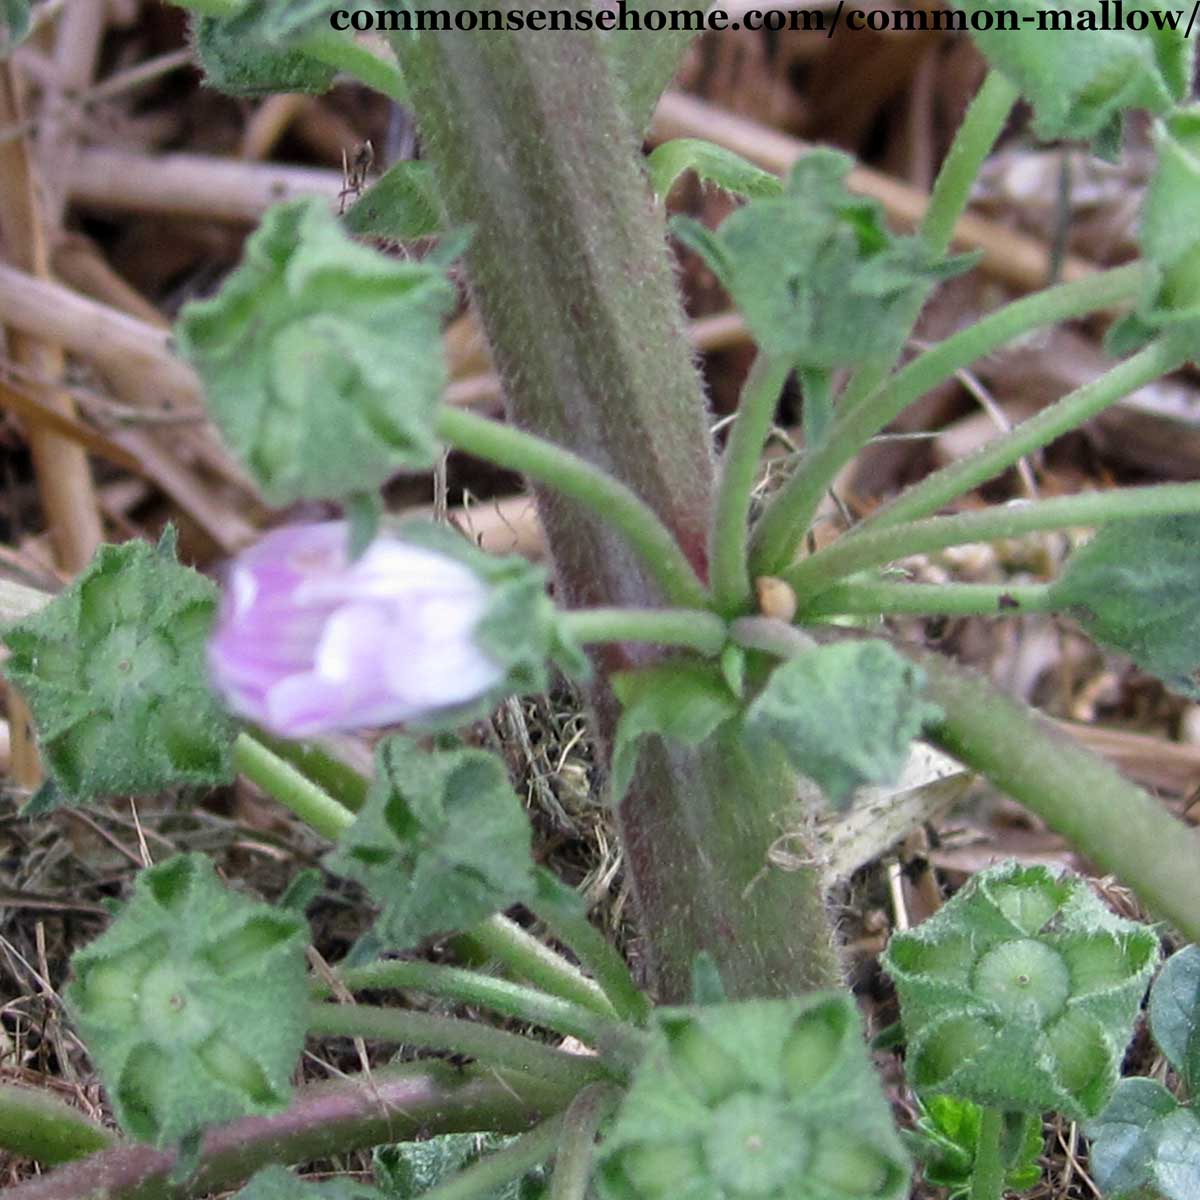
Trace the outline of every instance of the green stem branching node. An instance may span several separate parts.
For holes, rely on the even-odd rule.
[[[1035,329],[1110,307],[1137,294],[1146,279],[1146,267],[1136,264],[1103,272],[1087,279],[1063,284],[1012,302],[924,352],[839,417],[824,442],[810,452],[769,504],[755,529],[752,545],[755,574],[776,574],[791,564],[823,497],[842,468],[873,438],[915,401],[955,373],[1007,343]]]

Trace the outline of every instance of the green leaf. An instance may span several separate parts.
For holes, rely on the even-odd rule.
[[[0,0],[0,59],[8,56],[24,39],[28,35],[31,25],[31,11],[30,0]]]
[[[1194,1200],[1200,1193],[1200,1122],[1194,1110],[1181,1108],[1174,1113],[1162,1118],[1158,1128],[1158,1137],[1153,1167],[1153,1183],[1167,1200]]]
[[[714,234],[694,220],[678,216],[670,222],[673,234],[706,260],[746,319],[756,341],[769,356],[807,368],[831,369],[885,357],[907,333],[910,301],[934,281],[963,269],[968,260],[933,261],[919,237],[897,238],[888,231],[878,202],[848,193],[844,183],[853,161],[846,155],[819,149],[798,160],[779,196],[755,199],[729,216]]]
[[[756,166],[732,151],[703,139],[679,138],[662,143],[651,152],[646,163],[652,188],[657,202],[664,203],[675,185],[684,174],[693,171],[702,183],[710,184],[738,196],[749,198],[778,196],[782,190],[782,184],[776,176]]]
[[[983,1109],[969,1101],[946,1095],[934,1095],[917,1101],[919,1115],[915,1132],[904,1139],[922,1163],[924,1180],[928,1183],[949,1189],[952,1200],[969,1195],[977,1154]],[[1041,1167],[1038,1160],[1043,1148],[1041,1119],[1035,1114],[1014,1114],[1015,1120],[1010,1154],[1005,1169],[1005,1188],[1020,1192],[1034,1186],[1041,1177]]]
[[[437,235],[441,229],[437,189],[430,164],[422,161],[404,161],[395,164],[352,205],[343,218],[344,227],[353,234],[406,241]]]
[[[1160,1084],[1147,1078],[1129,1078],[1121,1081],[1103,1112],[1085,1126],[1085,1132],[1092,1142],[1089,1158],[1091,1172],[1106,1196],[1117,1198],[1134,1194],[1155,1182],[1155,1166],[1163,1119],[1179,1111],[1179,1102]]]
[[[911,741],[926,723],[936,720],[941,711],[921,698],[923,675],[915,666],[881,641],[862,641],[821,646],[775,667],[765,687],[746,712],[747,736],[778,746],[794,769],[814,780],[834,806],[841,806],[861,783],[892,783],[905,767]]]
[[[433,428],[446,377],[440,338],[441,319],[455,295],[441,268],[386,256],[350,240],[323,200],[307,198],[271,208],[247,243],[244,260],[215,298],[185,306],[176,328],[181,353],[195,365],[203,380],[212,414],[230,446],[246,464],[270,501],[281,505],[305,498],[339,497],[377,489],[401,468],[428,468],[438,453]]]
[[[467,929],[499,910],[532,895],[535,887],[529,820],[509,783],[505,764],[496,756],[476,749],[426,753],[411,739],[395,736],[379,744],[376,778],[361,812],[325,861],[331,871],[362,883],[382,912],[373,931],[384,944],[397,949],[410,948],[431,935]]]
[[[303,1047],[308,1001],[305,956],[309,928],[301,917],[237,895],[219,881],[208,857],[193,854],[178,856],[139,874],[131,899],[106,933],[72,957],[74,980],[66,991],[66,1003],[107,1089],[122,1127],[134,1137],[161,1146],[177,1143],[211,1125],[243,1115],[274,1113],[285,1108],[291,1093],[291,1076]]]
[[[1017,13],[1018,29],[1000,29],[997,10],[985,0],[956,0],[956,5],[975,21],[997,26],[971,35],[990,63],[1015,82],[1034,109],[1034,131],[1041,140],[1061,138],[1108,141],[1110,148],[1123,112],[1134,107],[1161,113],[1188,96],[1191,81],[1190,48],[1184,36],[1188,14],[1147,8],[1151,28],[1144,32],[1101,29],[1105,16],[1081,0],[1070,0],[1047,11],[1034,0],[1020,0],[1009,8]],[[1156,30],[1155,21],[1164,18],[1177,27]],[[1047,28],[1047,21],[1062,20],[1063,28]]]
[[[1137,665],[1159,677],[1171,689],[1192,698],[1200,698],[1200,557],[1195,553],[1200,535],[1200,514],[1116,521],[1101,529],[1086,545],[1072,555],[1050,595],[1054,607],[1067,610],[1098,643],[1130,656]]]
[[[342,5],[331,0],[243,0],[229,16],[193,14],[192,29],[193,49],[203,71],[206,85],[229,95],[252,96],[281,92],[319,93],[330,89],[337,70],[309,56],[296,42],[309,35],[330,33],[329,15]]]
[[[1158,940],[1151,929],[1112,915],[1081,878],[1009,862],[981,872],[934,916],[910,931],[893,935],[881,962],[897,988],[908,1046],[906,1068],[912,1086],[923,1095],[946,1094],[1010,1112],[1040,1113],[1054,1108],[1076,1121],[1097,1116],[1110,1098],[1149,976],[1158,961]]]
[[[376,1189],[349,1178],[335,1178],[319,1182],[303,1180],[282,1166],[275,1165],[259,1170],[235,1196],[235,1200],[381,1200],[381,1193]]]
[[[1200,1098],[1200,947],[1189,945],[1171,957],[1163,968],[1151,991],[1149,1014],[1152,1034],[1159,1047],[1176,1070],[1193,1100]]]
[[[896,1200],[908,1194],[908,1165],[862,1039],[861,1024],[852,998],[843,993],[814,993],[803,998],[656,1010],[652,1044],[600,1149],[597,1180],[605,1200]]]
[[[484,1156],[509,1145],[514,1138],[490,1133],[443,1134],[420,1142],[395,1144],[376,1148],[373,1157],[373,1167],[378,1185],[388,1200],[415,1200]],[[480,1200],[534,1200],[542,1194],[546,1176],[546,1169],[539,1167],[487,1194],[480,1196]]]
[[[117,546],[103,546],[75,582],[38,613],[8,628],[2,636],[11,653],[3,671],[30,705],[45,761],[62,796],[74,803],[116,794],[147,794],[178,785],[212,785],[232,779],[231,750],[235,729],[206,685],[205,640],[215,616],[216,590],[210,581],[144,542],[133,541]]]
[[[611,679],[612,687],[623,707],[616,733],[612,764],[611,790],[613,803],[618,803],[627,789],[636,764],[639,740],[645,735],[659,735],[696,746],[738,712],[738,704],[719,668],[709,663],[678,661],[615,674]]]

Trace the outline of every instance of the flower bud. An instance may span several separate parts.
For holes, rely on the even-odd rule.
[[[450,532],[430,526],[408,526],[397,536],[380,536],[352,563],[348,556],[348,525],[335,522],[282,528],[267,535],[232,564],[219,624],[208,650],[214,684],[234,711],[284,738],[450,716],[461,720],[471,708],[505,691],[543,685],[546,659],[559,650],[555,618],[540,573],[519,560],[490,559]]]

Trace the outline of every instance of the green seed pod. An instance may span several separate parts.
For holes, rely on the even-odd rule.
[[[219,882],[208,858],[187,854],[140,873],[130,902],[105,933],[71,960],[75,978],[65,994],[69,1010],[109,1090],[121,1125],[135,1138],[161,1145],[174,1143],[214,1123],[247,1114],[276,1112],[286,1105],[290,1092],[290,1076],[302,1048],[308,999],[304,955],[308,934],[304,919],[237,896]]]
[[[908,1046],[908,1077],[917,1091],[950,1094],[987,1106],[1031,1114],[1055,1108],[1075,1120],[1094,1116],[1110,1095],[1144,990],[1158,958],[1158,940],[1148,928],[1114,917],[1079,877],[1008,863],[980,873],[934,917],[911,932],[894,935],[882,960],[898,991]]]
[[[658,1010],[653,1043],[601,1149],[597,1177],[604,1200],[898,1200],[907,1193],[909,1168],[863,1044],[857,1012],[850,996],[829,993],[792,1000],[716,1004],[699,1008]]]

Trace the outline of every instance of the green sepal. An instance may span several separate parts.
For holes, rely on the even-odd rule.
[[[1191,78],[1189,46],[1181,28],[1160,31],[1104,30],[1097,27],[1103,14],[1079,0],[1057,5],[1052,12],[1069,14],[1074,28],[1046,29],[1037,24],[1047,10],[1032,0],[1020,0],[1010,8],[1018,14],[1018,28],[973,32],[971,36],[990,63],[1011,79],[1034,108],[1034,133],[1043,140],[1068,139],[1100,141],[1100,148],[1112,152],[1123,112],[1136,107],[1162,113],[1189,95]],[[977,14],[998,26],[996,9],[985,0],[956,0],[956,6],[972,17]],[[1150,10],[1151,24],[1157,10]]]
[[[981,872],[934,916],[909,932],[894,934],[881,961],[897,988],[908,1045],[906,1067],[911,1085],[920,1093],[953,1095],[1005,1111],[1036,1113],[1054,1108],[1077,1121],[1096,1116],[1111,1095],[1145,988],[1158,959],[1158,940],[1150,928],[1114,916],[1078,876],[1058,875],[1044,867],[1007,863]]]
[[[380,743],[376,756],[376,776],[363,808],[324,863],[332,872],[362,883],[381,912],[372,932],[383,944],[396,949],[409,949],[431,935],[465,930],[496,912],[533,895],[535,884],[529,820],[510,784],[504,763],[498,756],[475,749],[427,752],[407,737],[393,736]]]
[[[376,491],[353,493],[346,497],[343,505],[349,530],[349,541],[347,549],[347,560],[352,563],[357,561],[365,552],[377,533],[384,513],[383,497]]]
[[[177,1143],[211,1125],[245,1115],[280,1112],[289,1102],[292,1073],[302,1051],[309,998],[304,961],[309,929],[301,916],[241,897],[220,882],[207,856],[189,853],[140,872],[130,899],[106,932],[72,958],[73,981],[65,992],[68,1009],[104,1082],[122,1128],[135,1138],[162,1146]]]
[[[941,710],[920,697],[924,679],[920,670],[882,641],[843,642],[818,647],[776,666],[762,691],[746,711],[747,737],[778,746],[794,769],[812,779],[834,806],[842,807],[856,788],[866,783],[887,784],[899,777],[907,760],[910,744],[925,725],[938,719]]]
[[[1172,956],[1164,966],[1151,991],[1149,1010],[1150,1027],[1155,1041],[1176,1071],[1192,1099],[1200,1099],[1200,947],[1188,946]]]
[[[978,1148],[983,1109],[967,1100],[945,1095],[934,1095],[917,1099],[918,1117],[915,1130],[902,1132],[905,1143],[921,1163],[924,1182],[950,1190],[947,1200],[964,1200],[969,1195]],[[1035,1114],[1012,1114],[1014,1118],[1009,1155],[1005,1155],[1005,1190],[1022,1192],[1036,1185],[1042,1173],[1038,1160],[1043,1148],[1041,1119]]]
[[[711,663],[680,660],[614,674],[609,682],[622,705],[622,712],[616,731],[611,770],[611,800],[615,805],[622,798],[632,778],[642,736],[656,734],[694,746],[702,742],[721,725],[736,715],[739,705],[721,668]]]
[[[692,171],[703,184],[710,184],[732,194],[746,198],[774,197],[781,193],[782,185],[777,176],[760,168],[732,151],[704,139],[678,138],[660,144],[647,156],[646,167],[656,202],[664,203],[677,182],[685,174]]]
[[[691,971],[692,983],[691,992],[693,1005],[699,1007],[724,1003],[728,998],[720,972],[715,960],[709,951],[701,950],[693,958]]]
[[[27,36],[31,27],[31,11],[30,0],[0,0],[0,59],[8,56]]]
[[[342,497],[379,488],[399,469],[430,467],[439,449],[433,427],[447,375],[440,340],[441,320],[455,294],[442,269],[429,263],[389,257],[352,241],[322,199],[310,197],[272,207],[247,243],[242,265],[227,278],[217,297],[185,306],[175,327],[180,351],[202,375],[211,412],[228,444],[245,463],[269,500],[282,505],[306,498]]]
[[[329,14],[341,5],[328,0],[241,0],[235,11],[225,17],[193,13],[191,25],[192,46],[207,86],[232,96],[256,96],[274,93],[323,93],[332,86],[337,69],[311,57],[296,43],[307,35],[329,35]]]
[[[206,684],[205,642],[216,613],[217,591],[213,584],[195,571],[177,563],[169,544],[156,548],[137,540],[118,545],[104,545],[73,584],[37,613],[9,627],[2,636],[11,653],[3,671],[30,705],[44,759],[61,796],[35,797],[42,810],[44,798],[76,803],[114,794],[148,794],[176,785],[215,785],[232,779],[231,750],[235,729]]]
[[[1055,608],[1067,611],[1096,642],[1129,656],[1138,666],[1160,678],[1166,686],[1183,695],[1200,700],[1200,559],[1195,550],[1200,541],[1200,515],[1187,514],[1111,522],[1071,556],[1060,578],[1053,586],[1050,599]]]
[[[562,621],[547,591],[547,574],[518,555],[501,556],[485,553],[449,527],[414,518],[387,524],[387,532],[403,541],[455,559],[479,576],[489,587],[488,609],[473,631],[474,640],[484,653],[504,670],[504,679],[477,701],[442,711],[437,717],[411,724],[428,728],[452,729],[489,714],[501,698],[514,693],[531,694],[549,690],[552,665],[571,680],[587,680],[592,668],[581,646]]]
[[[1161,1084],[1145,1077],[1122,1079],[1103,1112],[1083,1127],[1091,1142],[1089,1170],[1109,1200],[1145,1200],[1160,1196],[1167,1200],[1193,1200],[1200,1191],[1200,1124],[1192,1110],[1184,1108]]]
[[[935,260],[918,237],[896,237],[887,230],[879,202],[851,194],[843,183],[853,163],[847,155],[819,149],[798,160],[778,197],[755,199],[726,218],[715,233],[690,218],[675,217],[670,224],[674,235],[705,259],[744,316],[757,343],[771,357],[800,366],[827,370],[887,357],[907,334],[911,300],[934,282],[965,269],[974,259]]]
[[[384,1192],[348,1177],[335,1178],[316,1182],[302,1179],[282,1166],[272,1165],[257,1172],[240,1191],[235,1194],[234,1200],[383,1200]]]
[[[860,1019],[852,999],[843,993],[815,993],[801,998],[655,1010],[651,1045],[599,1151],[597,1179],[604,1200],[877,1200],[896,1200],[908,1194],[909,1166],[863,1042]]]
[[[418,160],[399,162],[392,166],[351,206],[342,219],[344,227],[352,234],[405,241],[438,235],[441,223],[437,190],[430,163]]]

